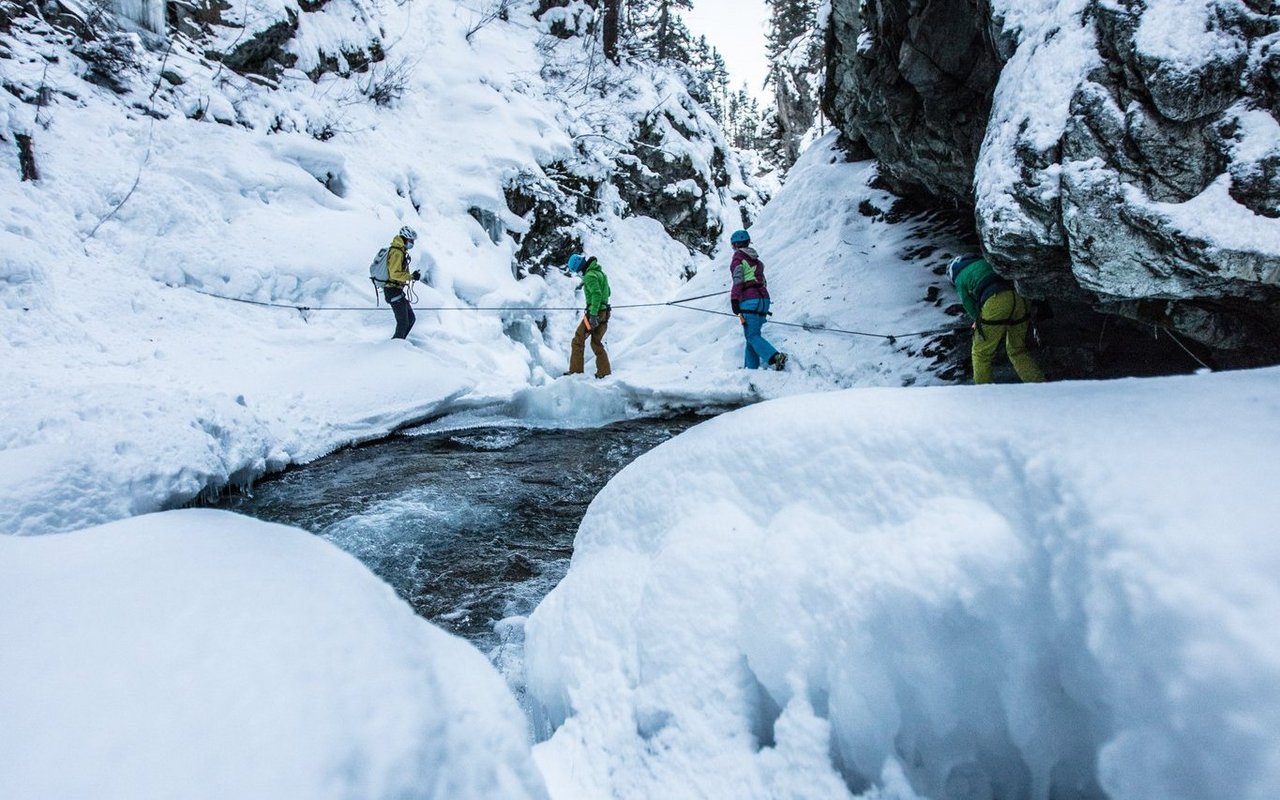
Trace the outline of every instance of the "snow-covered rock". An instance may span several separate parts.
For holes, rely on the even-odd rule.
[[[309,533],[214,511],[180,511],[139,517],[71,534],[27,538],[0,536],[0,677],[0,784],[6,797],[141,800],[145,798],[316,800],[323,798],[545,798],[545,790],[531,760],[524,721],[501,678],[473,647],[422,620],[356,560]]]
[[[1181,378],[1017,387],[862,389],[762,403],[697,426],[628,466],[597,496],[580,528],[570,571],[526,623],[528,686],[555,733],[535,751],[554,797],[801,797],[1197,800],[1274,798],[1280,792],[1280,648],[1273,625],[1280,608],[1280,548],[1275,533],[1280,504],[1265,465],[1280,445],[1279,370]]]
[[[1280,224],[1271,208],[1280,194],[1280,184],[1266,174],[1280,138],[1272,90],[1265,88],[1264,57],[1280,36],[1280,17],[1241,2],[1074,3],[1031,15],[1011,4],[1002,21],[1020,43],[1002,75],[977,180],[979,224],[990,251],[1012,263],[1005,271],[1030,288],[1075,283],[1099,304],[1133,317],[1164,321],[1206,343],[1233,350],[1270,349],[1275,337],[1265,309],[1280,292]]]
[[[1274,306],[1280,291],[1280,183],[1275,68],[1280,19],[1271,3],[1242,0],[1074,0],[1070,2],[912,3],[890,0],[864,14],[854,0],[834,0],[827,110],[844,130],[867,143],[898,190],[923,192],[946,204],[975,205],[981,241],[1000,271],[1032,295],[1093,304],[1101,310],[1172,328],[1247,363],[1280,354]]]

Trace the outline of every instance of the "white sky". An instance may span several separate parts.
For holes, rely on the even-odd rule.
[[[768,13],[764,0],[694,0],[692,12],[682,12],[686,23],[695,35],[705,35],[710,43],[722,53],[730,73],[731,87],[736,90],[745,79],[752,95],[761,96],[763,83],[768,70],[765,50]]]

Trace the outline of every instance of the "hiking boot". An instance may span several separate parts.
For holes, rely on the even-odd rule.
[[[777,371],[782,371],[785,369],[787,358],[786,354],[781,352],[777,352],[770,359],[768,363],[771,366]]]

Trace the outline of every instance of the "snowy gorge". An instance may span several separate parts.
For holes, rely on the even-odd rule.
[[[1058,272],[1014,277],[1139,299],[1183,300],[1189,272],[1218,269],[1230,300],[1168,306],[1178,330],[1257,342],[1274,259],[1275,7],[1246,0],[996,4],[990,126],[944,134],[937,114],[864,121],[864,145],[881,160],[848,160],[854,128],[787,132],[805,151],[783,177],[728,145],[683,66],[600,56],[598,2],[322,2],[31,4],[0,0],[0,534],[0,798],[862,798],[874,800],[1268,800],[1280,796],[1280,546],[1268,463],[1280,447],[1280,368],[1037,385],[959,386],[968,332],[941,267],[980,240],[993,253],[1070,245]],[[422,422],[579,427],[685,411],[719,414],[633,462],[600,491],[579,527],[568,575],[530,616],[500,623],[522,647],[499,663],[419,616],[355,558],[311,533],[188,504]],[[1229,61],[1245,78],[1192,115],[1235,120],[1196,193],[1178,198],[1139,181],[1101,120],[1133,72],[1105,79],[1086,5],[1122,29],[1159,113],[1176,120],[1177,85]],[[775,317],[764,333],[792,358],[787,372],[741,370],[741,330],[728,312],[728,233],[747,225],[767,265]],[[613,287],[609,378],[562,377],[582,295],[559,266],[581,250],[600,257]],[[813,36],[873,61],[900,3],[823,3],[815,32],[790,50],[795,107],[812,105],[806,70]],[[391,312],[372,297],[367,262],[405,223],[417,228],[417,324],[407,341],[390,341]],[[1123,245],[1090,239],[1080,187],[1097,179],[1126,211],[1120,216],[1187,258],[1141,251],[1161,287],[1127,285]],[[916,169],[939,194],[976,192],[978,227],[969,230],[907,190]],[[1156,124],[1145,94],[1121,112],[1130,133]],[[1193,42],[1177,34],[1193,19],[1213,19]],[[923,16],[956,14],[955,3],[932,2]],[[893,106],[872,91],[859,113]],[[867,90],[827,75],[829,92]]]

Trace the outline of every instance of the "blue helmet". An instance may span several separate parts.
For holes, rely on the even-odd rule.
[[[576,254],[571,255],[567,264],[567,271],[571,273],[576,273],[580,271],[587,260],[582,254]]]
[[[963,270],[972,264],[980,260],[981,256],[968,255],[966,256],[958,256],[952,259],[949,263],[946,272],[948,278],[952,285],[955,285],[956,281]]]
[[[731,235],[730,240],[731,244],[735,246],[749,244],[751,240],[750,234],[745,230],[737,230]]]

